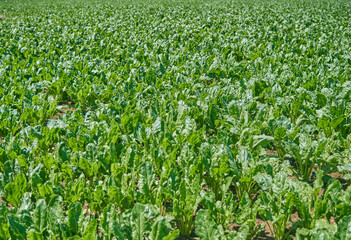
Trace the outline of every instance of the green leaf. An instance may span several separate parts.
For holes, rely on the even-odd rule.
[[[95,219],[91,221],[88,224],[88,225],[85,230],[84,233],[83,239],[89,240],[92,239],[97,239],[97,220]]]
[[[26,238],[26,227],[24,226],[20,223],[18,218],[12,215],[9,215],[8,217],[10,228],[10,234],[12,239],[25,240]]]
[[[159,216],[160,217],[156,218],[152,226],[151,237],[151,239],[160,239],[160,240],[169,235],[170,235],[171,229],[170,221],[173,219],[171,217],[167,217]]]
[[[82,207],[81,203],[77,202],[79,203],[74,203],[69,206],[68,214],[69,226],[72,233],[77,234],[78,234],[79,230],[79,220],[81,216],[82,212]]]
[[[201,238],[199,239],[208,240],[212,240],[219,239],[221,235],[221,233],[217,226],[215,222],[211,217],[208,211],[209,210],[204,210],[202,209],[197,212],[196,216],[195,229],[195,233]]]
[[[260,186],[262,190],[266,190],[270,188],[272,185],[272,177],[270,175],[262,173],[258,173],[260,174],[257,174],[254,178],[259,186]]]
[[[312,232],[312,240],[321,240],[319,239],[326,240],[333,239],[337,231],[337,227],[338,226],[329,224],[326,220],[322,219],[318,220],[317,219],[315,227]]]
[[[274,132],[274,140],[278,140],[279,141],[283,139],[286,135],[286,128],[284,127],[281,127],[277,128]]]
[[[268,147],[266,146],[274,141],[274,138],[270,136],[264,135],[256,135],[258,136],[254,136],[254,143],[253,148],[254,148],[258,146],[266,147]]]
[[[112,223],[112,234],[118,238],[116,239],[125,239],[125,237],[123,233],[123,231],[121,227],[118,223],[118,222],[112,220],[110,221],[114,221]]]
[[[338,169],[341,173],[342,171],[351,172],[351,164],[345,164],[347,165],[338,166]]]
[[[41,240],[43,239],[42,234],[33,230],[31,230],[27,232],[27,240]]]
[[[149,225],[147,217],[145,215],[146,206],[142,204],[138,203],[134,206],[134,207],[132,211],[133,227],[133,239],[143,240],[144,239],[144,235],[149,229]]]
[[[47,124],[47,125],[50,130],[54,128],[64,129],[65,128],[69,126],[61,120],[59,119],[50,119]]]
[[[6,199],[9,203],[15,205],[13,206],[18,206],[21,198],[23,195],[26,189],[27,183],[25,176],[23,173],[17,175],[14,182],[10,183],[9,183],[5,186],[6,194]]]
[[[322,94],[318,93],[317,95],[317,99],[318,107],[320,108],[324,107],[327,103],[327,99],[326,96],[325,96]]]
[[[331,121],[330,126],[335,129],[344,121],[345,117],[343,116],[340,117],[335,119]]]
[[[177,229],[172,231],[168,234],[168,235],[163,238],[163,240],[174,240],[178,238],[179,236],[179,230]]]
[[[147,202],[152,201],[152,196],[151,194],[152,190],[152,186],[155,179],[155,173],[154,173],[152,165],[148,162],[147,162],[140,166],[139,179],[138,184],[141,189],[141,191],[145,196],[145,198]]]
[[[39,199],[38,201],[37,199],[36,207],[33,213],[33,219],[34,223],[40,230],[40,232],[44,232],[43,231],[47,226],[48,222],[47,221],[47,208],[46,203],[44,199]]]
[[[323,172],[322,170],[318,170],[316,174],[316,179],[314,183],[313,189],[313,193],[315,197],[315,199],[316,199],[318,195],[320,190],[323,185],[322,176],[323,178]]]
[[[10,229],[7,217],[8,212],[8,208],[7,207],[4,203],[0,203],[0,236],[4,239],[9,239],[10,237],[9,229]]]
[[[338,233],[339,239],[351,239],[351,216],[345,216],[339,221],[338,226]]]

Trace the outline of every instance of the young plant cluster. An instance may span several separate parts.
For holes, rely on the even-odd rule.
[[[276,239],[351,239],[351,3],[343,0],[319,1],[306,0],[242,1],[219,0],[213,1],[150,0],[146,1],[30,1],[15,1],[5,0],[0,2],[0,12],[7,17],[0,20],[0,239],[158,239],[255,239],[266,236]]]

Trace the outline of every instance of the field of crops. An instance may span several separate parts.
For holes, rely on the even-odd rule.
[[[0,27],[0,239],[108,239],[168,240],[175,239],[227,240],[236,239],[351,239],[351,2],[346,0],[316,1],[309,0],[241,1],[218,0],[210,1],[117,1],[31,0],[15,1],[5,0],[0,2]]]

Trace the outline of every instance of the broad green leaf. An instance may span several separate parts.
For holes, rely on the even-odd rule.
[[[338,232],[339,239],[350,239],[351,237],[351,216],[345,216],[339,221],[338,225],[338,229],[337,234]]]
[[[30,240],[42,240],[43,238],[41,233],[34,231],[30,230],[32,231],[28,231],[27,234],[27,238],[25,239]]]
[[[36,207],[33,213],[33,217],[34,223],[38,228],[41,231],[39,232],[43,232],[45,228],[46,228],[48,224],[47,217],[47,208],[46,203],[44,199],[38,199],[36,203]]]
[[[26,227],[24,226],[20,223],[18,218],[13,216],[14,215],[9,215],[8,217],[10,228],[10,232],[11,238],[15,239],[24,240],[26,239]]]
[[[159,217],[155,219],[153,224],[152,226],[151,235],[151,239],[164,239],[164,237],[169,236],[171,231],[171,227],[170,222],[172,219],[173,218],[159,216]]]
[[[16,206],[18,206],[21,198],[23,195],[26,189],[27,183],[25,175],[23,173],[18,175],[17,175],[14,182],[10,183],[5,186],[6,194],[6,198],[8,202]]]
[[[84,239],[96,239],[97,237],[97,220],[92,220],[94,221],[89,222],[84,232],[83,240]]]
[[[133,227],[133,238],[136,239],[143,240],[146,232],[149,231],[149,225],[148,220],[145,214],[146,206],[139,203],[137,203],[134,207],[132,211]]]
[[[79,231],[79,220],[81,216],[82,212],[82,207],[81,203],[74,203],[70,205],[69,208],[68,212],[69,224],[71,232],[77,234]]]
[[[196,233],[201,239],[208,240],[220,239],[221,233],[217,226],[215,222],[211,217],[208,211],[206,210],[199,210],[196,215],[196,221],[195,228]]]

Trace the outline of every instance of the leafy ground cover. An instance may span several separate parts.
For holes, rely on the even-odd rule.
[[[347,1],[228,1],[158,1],[124,2],[102,1],[6,1],[0,1],[0,12],[7,17],[0,20],[0,239],[275,239],[351,239],[351,4]]]

